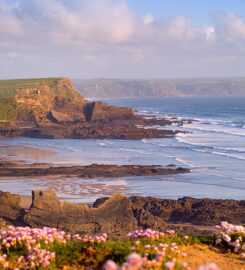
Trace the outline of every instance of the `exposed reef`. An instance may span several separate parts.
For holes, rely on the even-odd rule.
[[[55,167],[49,164],[30,164],[16,163],[8,161],[0,161],[0,177],[7,177],[12,176],[16,177],[31,176],[64,176],[68,177],[71,176],[75,176],[84,178],[107,177],[118,177],[139,176],[160,175],[173,174],[186,173],[191,171],[185,168],[180,167],[176,168],[163,168],[159,166],[129,165],[117,166],[119,165],[104,165],[94,164],[86,166],[65,166]]]

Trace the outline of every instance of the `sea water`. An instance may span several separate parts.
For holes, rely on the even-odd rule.
[[[188,131],[188,133],[180,133],[173,138],[157,139],[146,139],[133,141],[121,140],[77,140],[69,139],[55,140],[26,138],[4,139],[0,140],[0,156],[11,159],[22,160],[29,162],[48,162],[58,165],[86,165],[94,163],[101,164],[123,164],[158,165],[165,166],[169,164],[190,168],[193,172],[185,174],[148,177],[125,177],[118,179],[98,179],[62,178],[57,179],[51,178],[18,178],[18,182],[15,178],[5,178],[0,181],[0,189],[27,195],[31,189],[39,188],[46,189],[51,188],[55,190],[61,199],[67,199],[73,201],[92,201],[96,198],[119,192],[126,194],[135,194],[165,198],[177,198],[185,196],[219,198],[245,199],[245,97],[146,97],[142,98],[117,98],[100,100],[110,104],[123,107],[133,107],[138,114],[151,115],[168,118],[176,117],[180,119],[193,119],[192,124],[168,126],[162,128]],[[23,151],[17,151],[20,146]]]

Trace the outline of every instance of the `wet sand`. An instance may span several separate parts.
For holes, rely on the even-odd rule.
[[[16,162],[24,164],[28,164],[33,163],[33,161],[37,162],[41,161],[42,162],[51,158],[52,158],[55,153],[54,151],[46,149],[41,149],[32,147],[16,145],[8,145],[0,144],[0,161],[5,160],[9,160],[13,162]]]
[[[57,194],[60,200],[64,200],[79,203],[90,203],[100,197],[104,197],[111,196],[118,193],[124,194],[129,196],[138,195],[140,194],[133,191],[130,187],[129,188],[126,181],[122,179],[115,179],[111,180],[107,179],[88,179],[70,178],[68,179],[64,178],[48,177],[26,178],[20,178],[16,179],[11,177],[12,178],[0,178],[0,182],[1,190],[8,191],[12,193],[19,194],[23,197],[23,204],[25,204],[27,199],[31,197],[31,190],[54,190]]]

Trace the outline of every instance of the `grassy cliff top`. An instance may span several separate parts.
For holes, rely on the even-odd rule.
[[[76,91],[71,81],[67,78],[41,78],[39,79],[22,79],[4,80],[0,80],[0,123],[8,121],[14,121],[17,119],[26,119],[28,115],[33,114],[38,115],[43,112],[47,112],[54,107],[53,101],[54,97],[59,97],[67,99],[71,101],[82,101],[83,97]]]
[[[16,98],[31,97],[37,95],[46,95],[59,96],[68,98],[72,99],[77,98],[81,98],[81,96],[74,88],[70,80],[66,78],[36,78],[32,79],[18,79],[4,80],[0,80],[0,98]]]
[[[55,82],[60,80],[62,78],[35,78],[31,79],[16,79],[4,80],[0,80],[0,88],[1,90],[14,89],[30,88],[34,88],[40,86],[40,84],[45,83],[50,83]]]

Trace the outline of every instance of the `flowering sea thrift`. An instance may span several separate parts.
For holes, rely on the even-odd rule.
[[[80,248],[88,248],[93,260],[96,256],[93,259],[93,252],[108,247],[104,243],[107,239],[107,233],[100,236],[88,236],[82,237],[78,234],[71,235],[53,228],[45,227],[41,229],[26,227],[17,227],[9,226],[6,231],[0,231],[0,269],[12,269],[16,270],[25,269],[43,269],[47,268],[52,269],[56,267],[57,260],[56,256],[60,256],[59,250],[69,250],[73,244],[77,249],[77,243]],[[127,255],[127,260],[120,266],[111,260],[106,261],[103,266],[103,270],[140,270],[153,269],[158,270],[162,269],[169,270],[180,269],[193,270],[187,262],[183,262],[183,258],[188,258],[187,254],[181,253],[179,248],[176,243],[180,240],[189,241],[189,237],[185,235],[182,237],[177,236],[173,230],[169,230],[164,233],[149,229],[145,230],[137,230],[127,235],[130,239],[128,249],[132,251]],[[241,226],[235,226],[228,223],[224,223],[219,227],[220,231],[216,240],[216,244],[226,244],[236,252],[240,252],[241,259],[245,257],[245,245],[244,228]],[[219,270],[215,264],[211,263],[200,267],[196,270]],[[79,248],[79,256],[83,255],[89,260],[87,253],[82,254]],[[232,237],[234,232],[236,232],[236,238]],[[57,251],[57,254],[53,251]]]
[[[27,250],[28,252],[26,256],[20,256],[15,263],[18,267],[15,268],[15,270],[20,269],[31,269],[44,268],[50,265],[51,262],[55,260],[56,252],[50,252],[49,250],[55,242],[65,245],[68,240],[73,241],[78,241],[94,243],[98,243],[105,242],[107,238],[107,234],[103,234],[102,236],[85,237],[83,238],[78,235],[73,235],[67,234],[63,231],[59,231],[54,228],[44,227],[41,229],[37,228],[23,227],[18,227],[8,226],[7,231],[0,231],[0,250],[4,251],[6,254],[0,254],[0,265],[4,268],[8,268],[9,264],[7,260],[7,255],[12,249],[22,248]]]
[[[244,226],[236,225],[231,224],[225,221],[223,221],[220,226],[216,226],[217,229],[219,229],[219,232],[215,234],[216,238],[215,243],[218,245],[228,246],[228,251],[229,253],[232,249],[235,253],[242,253],[245,249],[245,228]]]
[[[219,269],[216,264],[212,263],[208,263],[210,264],[207,264],[203,266],[197,268],[197,270],[219,270]]]
[[[127,235],[128,237],[137,239],[141,238],[145,238],[153,240],[161,238],[166,234],[173,234],[175,233],[174,230],[169,230],[165,232],[167,233],[159,232],[154,230],[148,229],[144,230],[137,230],[132,232]]]

